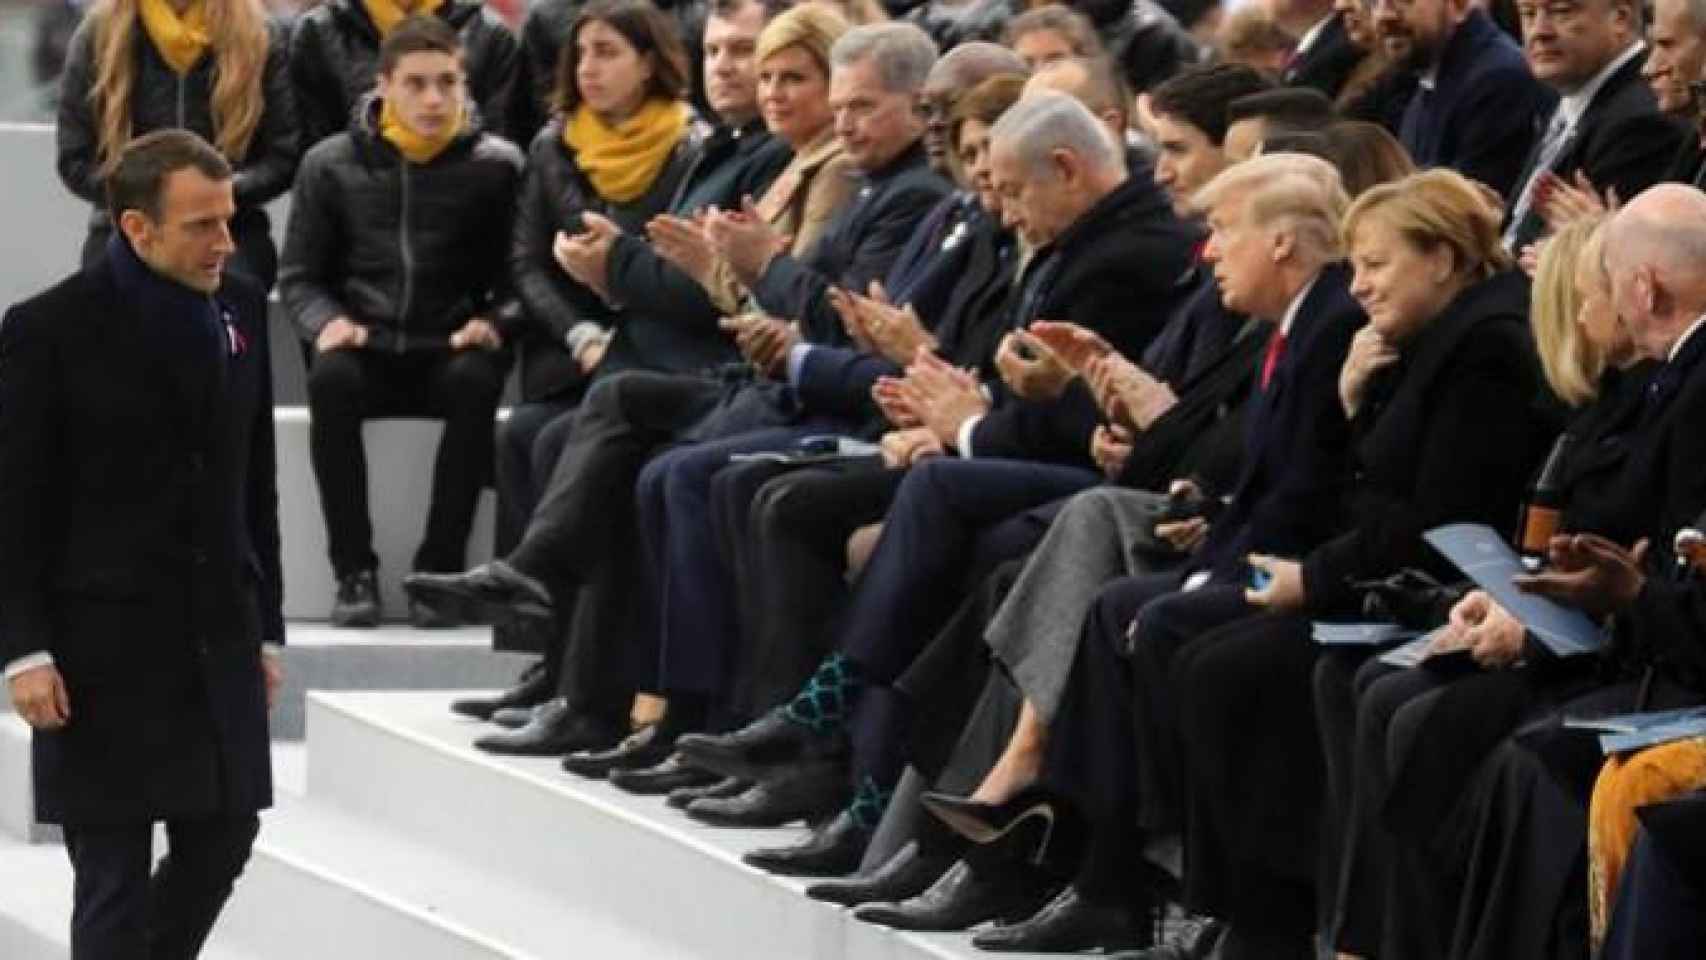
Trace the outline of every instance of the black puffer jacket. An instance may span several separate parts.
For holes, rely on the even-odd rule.
[[[562,135],[563,122],[560,116],[546,125],[532,142],[510,250],[510,268],[525,320],[518,332],[523,397],[528,400],[548,399],[576,386],[583,378],[565,345],[569,331],[583,322],[614,330],[614,335],[600,368],[602,374],[632,367],[693,370],[727,357],[726,337],[716,330],[684,331],[660,317],[615,310],[560,268],[551,251],[557,231],[579,232],[581,213],[592,210],[609,218],[628,235],[642,236],[650,218],[671,208],[701,149],[701,135],[692,126],[646,193],[634,200],[616,205],[599,196],[579,168]]]
[[[278,286],[287,311],[303,336],[311,341],[332,318],[342,313],[370,329],[369,349],[398,351],[444,349],[447,337],[476,314],[489,316],[508,332],[514,321],[514,305],[509,299],[505,256],[524,162],[519,150],[505,140],[480,132],[477,121],[437,158],[423,165],[410,164],[377,133],[378,100],[368,97],[346,133],[327,139],[308,151],[298,175]]]
[[[235,198],[241,212],[255,210],[290,189],[300,151],[298,121],[287,73],[287,44],[284,30],[276,24],[268,24],[269,44],[263,79],[264,109],[245,155],[235,162]],[[94,21],[86,18],[74,35],[62,80],[57,127],[57,170],[62,180],[74,195],[95,204],[94,225],[103,227],[107,221],[98,147],[99,120],[89,96],[97,77]],[[211,142],[215,140],[211,92],[214,80],[214,56],[205,56],[182,78],[167,65],[140,27],[135,40],[139,75],[133,89],[131,108],[133,137],[169,127],[189,129]]]
[[[355,104],[374,88],[381,36],[362,0],[329,0],[298,19],[290,49],[290,74],[301,116],[305,148],[342,131]],[[514,110],[519,97],[524,97],[518,44],[512,32],[477,0],[447,0],[436,13],[460,34],[469,90],[488,131],[525,144],[526,131],[515,129],[520,119]]]

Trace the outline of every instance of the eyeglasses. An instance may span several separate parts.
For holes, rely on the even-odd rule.
[[[959,98],[952,93],[928,97],[920,97],[918,108],[920,114],[927,122],[943,122],[947,120]]]

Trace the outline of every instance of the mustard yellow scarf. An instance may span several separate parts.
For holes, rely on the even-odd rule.
[[[139,0],[139,15],[145,31],[156,49],[171,68],[181,76],[191,70],[206,52],[210,44],[206,0],[194,0],[180,15],[167,0]]]
[[[434,14],[442,5],[445,0],[374,0],[362,0],[367,11],[382,36],[388,36],[398,23],[409,16],[419,14]]]
[[[686,130],[688,118],[685,105],[673,100],[652,99],[647,101],[635,115],[613,127],[583,103],[564,125],[563,142],[575,154],[577,164],[602,199],[622,204],[642,196],[652,185]]]
[[[407,127],[397,115],[389,100],[381,102],[380,135],[395,147],[411,164],[424,164],[433,160],[453,142],[466,125],[466,106],[459,104],[457,114],[441,134],[431,137],[424,136]]]

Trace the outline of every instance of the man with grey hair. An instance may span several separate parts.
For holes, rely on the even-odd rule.
[[[861,290],[887,274],[921,219],[949,190],[927,167],[916,101],[936,55],[928,38],[913,25],[884,23],[850,29],[832,48],[829,98],[837,136],[862,176],[853,197],[811,250],[796,253],[749,201],[744,211],[711,211],[706,230],[719,253],[750,292],[754,311],[722,321],[752,366],[744,384],[727,377],[630,371],[596,382],[578,409],[570,434],[519,544],[505,556],[461,574],[411,576],[404,581],[412,596],[472,600],[497,617],[552,620],[575,597],[573,621],[567,625],[557,698],[540,707],[527,727],[476,742],[492,752],[545,756],[609,748],[621,737],[634,691],[656,689],[657,620],[645,614],[659,605],[640,585],[652,582],[640,565],[640,517],[629,494],[653,453],[686,440],[706,441],[657,462],[651,476],[661,481],[667,469],[682,468],[681,487],[694,501],[707,495],[710,476],[734,454],[782,448],[825,426],[799,403],[793,385],[808,367],[812,344],[842,346],[850,341],[827,296],[832,287]],[[711,543],[709,508],[697,508],[646,528]],[[704,721],[686,709],[634,747],[644,757],[667,745],[682,724],[691,730]],[[646,669],[630,674],[628,664],[645,664]]]
[[[1134,171],[1137,164],[1147,165],[1146,151],[1131,147],[1129,120],[1131,101],[1113,63],[1105,57],[1092,58],[1069,58],[1055,61],[1039,67],[1027,83],[1026,93],[1050,90],[1069,95],[1078,100],[1101,122],[1115,142],[1126,148],[1128,169]],[[1147,169],[1141,175],[1151,175]]]
[[[1684,129],[1659,111],[1651,89],[1640,78],[1648,51],[1641,37],[1642,15],[1640,0],[1522,0],[1517,5],[1522,27],[1524,56],[1534,77],[1560,97],[1507,200],[1506,248],[1514,253],[1541,237],[1553,184],[1585,178],[1598,191],[1613,189],[1620,197],[1632,197],[1662,178],[1682,142]]]

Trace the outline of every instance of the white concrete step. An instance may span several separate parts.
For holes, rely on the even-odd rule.
[[[838,908],[804,898],[801,881],[773,877],[740,863],[739,855],[755,846],[784,843],[803,835],[802,828],[764,831],[725,830],[696,825],[655,798],[640,798],[562,773],[553,760],[492,757],[471,748],[471,739],[490,728],[450,716],[445,694],[405,692],[315,693],[309,694],[306,810],[332,810],[432,848],[452,862],[477,864],[494,877],[494,889],[538,891],[573,918],[598,918],[614,939],[596,954],[583,954],[551,932],[540,945],[524,944],[548,956],[774,958],[778,960],[924,960],[981,956],[963,934],[925,936],[900,934],[860,923]],[[497,914],[491,922],[512,924],[496,931],[469,920],[475,928],[514,944],[533,936],[525,927],[549,921],[525,919],[532,906],[520,903],[514,912]]]

